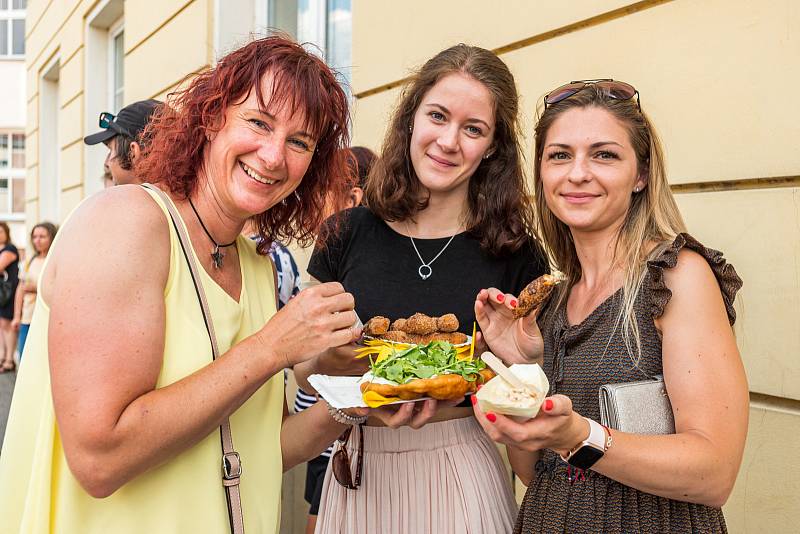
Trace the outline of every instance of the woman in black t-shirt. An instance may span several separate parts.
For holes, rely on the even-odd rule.
[[[0,275],[10,287],[10,297],[4,302],[0,302],[0,373],[12,371],[16,368],[13,356],[16,345],[16,334],[10,325],[14,315],[14,297],[18,283],[18,261],[19,257],[18,250],[11,241],[10,230],[7,223],[0,221]]]
[[[355,297],[356,311],[364,321],[378,314],[394,319],[422,312],[430,315],[457,314],[462,332],[472,333],[476,294],[496,283],[515,295],[526,283],[547,271],[547,263],[533,235],[533,217],[522,166],[518,119],[518,97],[512,73],[495,54],[480,48],[458,44],[429,60],[409,83],[391,121],[381,153],[366,183],[366,207],[347,210],[336,233],[310,258],[309,273],[321,282],[338,281]],[[328,468],[316,533],[509,532],[517,512],[512,489],[498,453],[474,419],[470,407],[429,400],[372,410],[363,432],[362,475],[360,488],[350,491],[337,483]],[[326,352],[309,365],[294,369],[302,385],[310,372],[357,374],[364,371],[353,366],[353,346]],[[355,469],[358,458],[359,441],[352,437],[347,445]]]

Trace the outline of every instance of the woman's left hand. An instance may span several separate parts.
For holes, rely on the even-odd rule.
[[[506,416],[489,412],[483,413],[473,395],[473,407],[476,418],[492,440],[524,450],[533,452],[542,449],[550,449],[564,455],[589,436],[589,426],[585,419],[573,410],[571,400],[562,394],[546,398],[538,415],[534,418],[521,422]]]

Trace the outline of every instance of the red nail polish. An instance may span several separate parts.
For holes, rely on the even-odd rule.
[[[470,398],[473,406],[477,403],[477,399],[473,394]]]
[[[478,384],[476,389],[478,390],[476,391],[480,391],[480,390],[483,386],[483,384]]]
[[[503,294],[499,294],[497,297],[497,301],[501,303],[504,301],[505,297]]]
[[[510,301],[510,305],[512,308],[516,308],[517,306],[517,300],[513,299]]]
[[[496,422],[496,415],[493,413],[490,412],[486,414],[487,421],[488,420],[493,423]]]
[[[553,401],[550,399],[546,399],[544,402],[544,409],[545,411],[549,411],[552,410],[553,406]]]

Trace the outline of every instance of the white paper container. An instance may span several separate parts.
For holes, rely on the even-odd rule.
[[[481,410],[485,412],[489,411],[506,415],[533,418],[538,414],[540,407],[549,389],[549,383],[541,367],[537,364],[513,364],[509,368],[522,382],[532,387],[537,393],[535,398],[522,394],[500,376],[496,376],[486,383],[475,395]]]
[[[363,400],[362,393],[359,386],[364,381],[370,381],[371,377],[371,372],[363,376],[334,376],[315,374],[308,377],[308,381],[320,395],[334,408],[341,409],[356,407],[368,407]],[[429,397],[422,398],[408,401],[402,400],[397,401],[390,404],[396,404],[428,399]],[[379,379],[375,379],[376,382],[390,383],[391,382]]]

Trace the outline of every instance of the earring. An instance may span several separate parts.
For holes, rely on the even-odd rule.
[[[636,193],[640,192],[641,189],[639,187],[635,187],[634,190],[635,194]]]
[[[408,128],[409,133],[413,133],[413,128],[410,124]]]
[[[483,160],[487,160],[491,155],[491,153],[486,153],[482,158]]]

